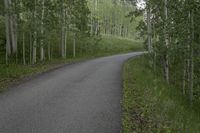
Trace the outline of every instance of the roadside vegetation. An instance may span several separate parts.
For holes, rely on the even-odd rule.
[[[200,104],[195,102],[192,107],[188,99],[182,94],[180,90],[173,86],[167,84],[160,72],[154,72],[152,68],[149,65],[149,61],[147,57],[143,56],[136,59],[132,59],[127,62],[124,67],[124,73],[123,77],[124,81],[123,100],[123,133],[130,133],[134,132],[147,133],[153,132],[154,133],[158,132],[171,133],[178,133],[176,132],[185,133],[198,133],[200,130],[200,110],[199,112]]]
[[[91,48],[86,50],[91,50],[90,52],[84,53],[79,52],[77,56],[75,58],[71,56],[70,58],[70,55],[67,59],[57,58],[53,59],[49,61],[41,62],[34,64],[27,65],[19,64],[14,63],[6,65],[7,64],[1,65],[0,66],[0,92],[4,91],[8,85],[10,85],[14,83],[16,83],[22,79],[27,78],[33,75],[53,69],[64,65],[65,64],[81,61],[88,59],[91,59],[97,57],[112,55],[117,54],[130,52],[143,50],[142,43],[143,42],[114,37],[103,37],[95,44],[97,45],[93,47],[89,47]]]
[[[155,0],[148,0],[138,12],[142,14],[146,14],[144,21],[139,24],[138,30],[140,31],[140,35],[144,38],[146,47],[148,54],[145,58],[140,58],[135,61],[129,61],[125,67],[124,84],[124,99],[123,103],[124,109],[124,114],[123,125],[125,133],[129,133],[134,131],[148,133],[148,132],[193,133],[199,133],[200,131],[200,73],[200,51],[200,27],[199,23],[200,17],[200,0],[188,0],[184,1],[172,0],[165,0],[161,1]],[[134,18],[136,14],[133,10],[132,17]],[[130,0],[134,2],[136,0]]]
[[[9,84],[17,81],[22,78],[39,73],[44,71],[49,70],[64,64],[76,61],[97,57],[129,52],[136,51],[143,49],[142,42],[133,40],[137,40],[136,28],[139,22],[139,16],[134,22],[130,22],[130,18],[126,17],[129,12],[136,8],[136,6],[130,2],[123,1],[103,0],[99,1],[99,0],[53,0],[49,1],[43,0],[22,0],[18,1],[2,0],[0,3],[0,91],[3,91]]]

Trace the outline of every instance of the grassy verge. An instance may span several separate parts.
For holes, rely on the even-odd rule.
[[[75,58],[70,57],[70,56],[66,59],[55,59],[51,61],[39,63],[34,65],[21,65],[17,64],[1,65],[0,63],[0,92],[6,91],[6,87],[23,79],[32,75],[40,73],[56,68],[65,64],[93,58],[98,57],[116,54],[122,53],[126,53],[128,52],[142,50],[143,48],[142,43],[140,42],[135,41],[131,40],[121,39],[113,37],[103,37],[101,41],[100,40],[96,46],[88,46],[87,50],[86,52],[81,54],[77,53],[77,57]],[[90,47],[90,53],[88,50]]]
[[[73,59],[66,59],[68,60],[60,59],[55,59],[51,61],[40,63],[33,65],[28,65],[14,64],[4,65],[0,65],[0,92],[2,92],[6,90],[9,85],[15,84],[21,80],[40,73],[57,68],[65,64],[70,63],[71,63],[86,59],[87,58],[75,58]]]
[[[190,107],[188,101],[181,94],[178,89],[172,87],[167,85],[161,76],[154,74],[148,66],[148,60],[144,57],[138,57],[140,58],[130,60],[125,64],[124,71],[124,79],[123,102],[123,132],[126,133],[140,132],[143,133],[179,133],[200,133],[200,111],[195,110],[193,107]]]
[[[108,54],[127,53],[125,52],[139,51],[143,50],[143,45],[141,41],[138,41],[127,39],[122,38],[118,37],[107,36],[103,36],[103,39],[98,43],[97,48],[101,51],[98,53],[97,54],[101,55],[102,53],[105,54],[107,53]]]

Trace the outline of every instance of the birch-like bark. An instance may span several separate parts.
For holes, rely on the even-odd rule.
[[[99,31],[99,19],[97,18],[97,21],[95,25],[95,35],[98,35]],[[95,11],[97,16],[98,16],[98,0],[95,0]]]
[[[63,58],[67,57],[65,55],[65,18],[66,20],[65,15],[66,14],[64,6],[64,2],[62,0],[61,7],[62,5],[61,18],[61,45],[60,43],[61,47],[59,48],[61,48],[60,52],[61,50],[61,54],[62,58]]]
[[[14,25],[15,27],[15,22],[13,12],[15,11],[11,11],[10,14],[10,18],[9,16],[10,20],[9,18],[10,26],[10,32],[11,40],[12,44],[11,42],[12,50],[13,51],[11,52],[16,53],[17,50],[16,45],[16,41],[15,30]],[[12,4],[11,0],[7,0],[8,2],[9,8],[11,8]]]
[[[169,82],[169,57],[168,53],[169,43],[169,39],[167,29],[168,25],[167,27],[168,23],[167,25],[168,17],[168,10],[167,6],[168,2],[167,0],[164,0],[164,6],[165,20],[165,34],[164,32],[165,39],[165,43],[167,51],[166,50],[165,61],[164,65],[165,75],[165,79],[167,82],[168,84]]]
[[[120,28],[120,35],[122,38],[123,34],[122,36],[123,32],[122,34],[123,30],[123,25],[121,23]]]
[[[190,50],[190,77],[189,75],[190,79],[190,83],[189,81],[190,86],[189,84],[190,96],[190,102],[192,105],[193,97],[193,93],[194,79],[194,50],[193,46],[194,38],[194,14],[192,10],[190,17],[191,15],[191,32],[192,36],[191,34],[192,39],[191,37]]]
[[[32,43],[32,33],[30,33],[29,48],[29,55],[30,53],[29,57],[30,65],[32,62],[32,48],[33,50]]]
[[[23,64],[26,65],[26,61],[25,54],[26,53],[25,48],[25,34],[23,32],[23,39],[22,37],[23,43],[22,41],[23,49]]]
[[[33,56],[32,62],[34,65],[37,61],[37,33],[38,32],[34,31],[34,36],[33,49],[33,55],[32,58]]]
[[[17,13],[17,4],[18,4],[17,0],[16,0],[12,3],[14,4],[14,8],[13,11],[14,9],[13,13],[14,11],[13,16],[13,20],[14,34],[13,33],[14,36],[15,46],[13,51],[15,52],[12,52],[16,54],[16,63],[18,63],[18,25],[17,21],[18,17],[16,11]]]
[[[73,57],[76,57],[76,33],[74,33],[73,38]]]
[[[67,30],[65,30],[65,34],[64,43],[64,55],[66,58],[67,50]]]
[[[5,16],[5,20],[6,34],[6,64],[8,64],[8,57],[11,53],[11,47],[10,32],[10,26],[9,22],[10,24],[9,19],[9,5],[7,0],[4,0],[5,9],[6,13]]]
[[[90,26],[91,30],[90,28],[90,34],[93,35],[93,14],[91,12],[90,18],[91,16],[90,20],[91,18],[91,28]]]
[[[36,0],[35,1],[35,3],[34,7],[35,5],[34,14],[34,29],[35,27],[34,32],[34,36],[33,49],[33,57],[32,62],[34,65],[37,61],[37,37],[36,24]]]
[[[45,5],[45,0],[42,0],[42,10],[41,23],[41,33],[42,37],[40,45],[40,60],[43,61],[44,59],[44,16],[45,10],[44,3]]]

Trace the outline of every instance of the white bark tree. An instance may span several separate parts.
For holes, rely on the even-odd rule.
[[[168,23],[168,10],[167,3],[168,5],[168,0],[164,0],[164,7],[165,21],[165,28],[164,32],[165,40],[166,49],[167,51],[166,52],[164,66],[165,74],[165,78],[168,83],[169,83],[169,57],[168,53],[169,43],[169,36],[167,31]]]
[[[43,61],[45,57],[44,56],[44,21],[45,7],[45,0],[42,0],[42,12],[41,16],[42,14],[41,19],[41,32],[42,38],[40,44],[40,60]]]
[[[23,50],[23,64],[26,65],[26,57],[25,53],[26,55],[25,42],[25,33],[23,31],[23,38],[22,36],[23,43],[22,41],[23,48],[22,46]]]
[[[12,55],[10,54],[15,54],[17,51],[17,36],[16,29],[15,29],[17,25],[16,22],[13,7],[12,9],[12,4],[11,0],[4,0],[5,12],[6,12],[5,16],[5,20],[6,34],[6,65],[8,62],[8,56]]]
[[[37,61],[37,33],[36,26],[37,28],[36,24],[37,26],[36,21],[37,17],[36,16],[37,11],[36,4],[37,6],[37,1],[35,0],[34,3],[35,8],[34,6],[35,10],[34,8],[34,16],[33,14],[34,20],[34,26],[35,30],[34,28],[33,39],[34,39],[33,42],[33,54],[32,59],[33,57],[32,62],[34,65]]]
[[[73,40],[73,57],[76,57],[76,33],[74,31]]]

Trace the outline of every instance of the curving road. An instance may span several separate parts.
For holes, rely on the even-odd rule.
[[[125,54],[106,57],[96,59],[77,63],[65,66],[61,68],[41,75],[15,87],[9,89],[9,91],[0,95],[0,133],[120,133],[121,127],[121,109],[120,102],[122,95],[122,67],[124,62],[130,58],[142,54],[141,52],[134,52],[136,53]]]

